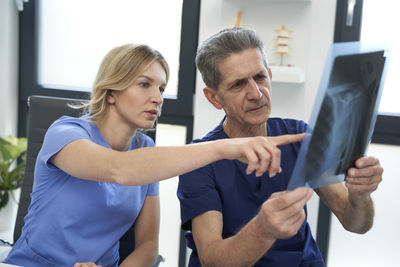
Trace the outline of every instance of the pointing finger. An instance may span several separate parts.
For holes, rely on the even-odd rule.
[[[303,133],[299,134],[289,134],[278,136],[268,137],[270,141],[271,141],[277,146],[284,145],[301,141],[305,138],[306,134],[307,133]]]

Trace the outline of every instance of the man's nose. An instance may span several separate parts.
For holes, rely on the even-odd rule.
[[[248,84],[247,95],[248,99],[259,99],[263,96],[262,95],[261,89],[258,83],[252,79],[251,79],[249,83]]]

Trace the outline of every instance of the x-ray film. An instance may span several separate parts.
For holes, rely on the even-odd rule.
[[[367,146],[371,139],[374,127],[388,61],[388,48],[383,45],[369,45],[358,42],[351,42],[347,43],[336,43],[331,46],[310,120],[308,134],[302,143],[296,163],[287,189],[291,190],[301,186],[307,186],[313,188],[317,188],[344,181],[347,170],[354,165],[355,160],[364,155]]]

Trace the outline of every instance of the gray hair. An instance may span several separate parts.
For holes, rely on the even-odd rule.
[[[225,59],[234,53],[239,53],[247,49],[252,48],[259,49],[263,58],[264,65],[268,70],[268,65],[264,45],[260,38],[254,30],[237,27],[232,28],[226,28],[211,36],[203,42],[198,49],[196,59],[196,65],[199,70],[206,85],[216,91],[222,79],[218,66],[219,62]]]

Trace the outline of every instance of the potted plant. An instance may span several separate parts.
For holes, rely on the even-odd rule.
[[[0,211],[6,206],[9,201],[10,196],[14,199],[16,203],[18,202],[15,198],[12,192],[17,188],[21,187],[23,179],[25,169],[26,161],[27,139],[22,137],[23,138],[12,137],[14,136],[10,136],[3,138],[0,137]],[[21,159],[18,162],[17,159]]]

